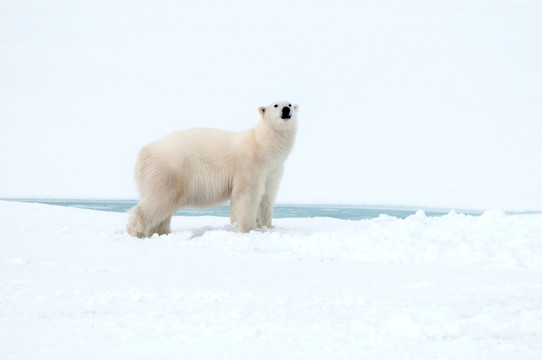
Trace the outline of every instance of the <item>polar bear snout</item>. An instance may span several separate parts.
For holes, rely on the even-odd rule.
[[[282,114],[281,118],[286,120],[287,119],[291,119],[291,112],[290,107],[286,106],[284,106],[282,110]]]

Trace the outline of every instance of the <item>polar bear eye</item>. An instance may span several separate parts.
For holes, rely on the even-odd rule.
[[[274,107],[277,108],[278,106],[278,104],[275,104]]]
[[[288,106],[291,107],[293,105],[289,104]]]

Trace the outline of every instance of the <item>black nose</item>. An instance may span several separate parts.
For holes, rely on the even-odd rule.
[[[290,108],[285,106],[284,108],[283,106],[282,112],[282,116],[285,117],[289,116],[290,114]]]

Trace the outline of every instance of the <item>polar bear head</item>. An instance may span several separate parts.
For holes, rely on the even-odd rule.
[[[263,120],[270,123],[273,127],[280,127],[285,126],[288,124],[295,124],[297,119],[298,105],[292,105],[292,103],[287,101],[276,101],[265,107],[263,106],[259,107],[259,112]]]

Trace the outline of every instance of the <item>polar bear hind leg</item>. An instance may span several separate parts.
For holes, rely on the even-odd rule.
[[[141,238],[150,236],[155,233],[162,235],[170,233],[170,224],[172,215],[176,212],[177,207],[169,206],[157,203],[155,199],[151,201],[143,201],[139,204],[130,210],[130,217],[127,229],[128,233]]]
[[[131,235],[139,237],[149,237],[155,233],[162,235],[171,233],[170,226],[171,218],[176,211],[182,206],[181,202],[182,194],[179,190],[179,186],[171,186],[171,180],[163,183],[158,186],[151,188],[150,192],[146,194],[140,203],[130,210],[130,218],[127,230]]]

